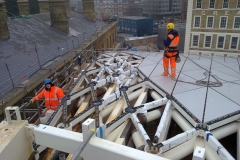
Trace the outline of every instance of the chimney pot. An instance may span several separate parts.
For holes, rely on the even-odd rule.
[[[10,38],[9,33],[9,31],[7,21],[7,14],[5,4],[6,3],[2,0],[0,0],[0,39],[2,39],[2,40]]]
[[[68,8],[67,1],[65,0],[50,0],[48,1],[49,5],[49,9],[51,21],[51,26],[52,26],[68,34],[69,32],[69,27],[67,13],[67,6]]]

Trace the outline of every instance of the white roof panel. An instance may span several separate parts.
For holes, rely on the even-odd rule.
[[[181,62],[177,64],[177,75],[179,75],[179,79],[175,80],[168,76],[163,76],[161,73],[163,72],[162,59],[163,51],[158,52],[153,52],[154,54],[147,52],[143,52],[139,55],[145,57],[145,58],[139,66],[139,70],[149,78],[155,84],[162,89],[168,94],[171,94],[173,91],[173,97],[178,101],[177,103],[182,105],[186,110],[190,111],[189,116],[193,116],[196,122],[202,122],[203,117],[204,115],[204,122],[209,124],[218,123],[221,125],[219,122],[226,119],[230,121],[235,120],[230,116],[239,115],[234,119],[239,118],[240,108],[240,100],[239,96],[240,90],[240,68],[239,63],[237,58],[231,57],[216,56],[204,55],[194,55],[180,54]],[[211,67],[211,72],[210,83],[213,85],[210,85],[207,93],[207,86],[203,84],[203,86],[196,82],[202,82],[206,84],[208,83],[208,75]],[[185,63],[186,56],[188,56],[188,58]],[[204,112],[204,106],[206,106],[205,113]],[[204,104],[206,99],[206,105]],[[170,72],[170,65],[169,70]]]

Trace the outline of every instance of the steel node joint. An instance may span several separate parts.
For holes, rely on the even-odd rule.
[[[195,127],[196,130],[200,130],[209,131],[210,130],[210,126],[205,123],[197,123]]]
[[[125,112],[127,113],[131,113],[131,114],[136,112],[137,109],[133,107],[129,106],[130,107],[125,108]]]
[[[169,100],[173,100],[173,96],[168,94],[167,93],[166,98]]]
[[[102,106],[102,101],[100,100],[96,100],[92,102],[92,105],[96,107],[100,106],[101,104]]]

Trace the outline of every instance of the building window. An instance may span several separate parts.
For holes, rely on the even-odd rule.
[[[211,46],[211,36],[205,36],[205,46],[206,48],[210,48]]]
[[[213,23],[214,17],[207,17],[207,24],[206,28],[213,28]]]
[[[199,35],[193,35],[192,38],[192,47],[198,47],[199,41]]]
[[[196,8],[201,8],[201,6],[202,0],[195,0],[197,1],[196,6]]]
[[[223,7],[221,8],[228,8],[229,2],[229,0],[223,0]]]
[[[200,21],[201,17],[195,17],[194,22],[194,26],[195,28],[199,28],[200,26]]]
[[[219,49],[223,49],[224,45],[224,38],[226,37],[222,36],[219,36],[218,39],[217,48]]]
[[[215,0],[210,0],[209,7],[210,8],[216,8],[214,7],[215,3]]]
[[[238,46],[238,37],[231,37],[230,49],[236,50]]]
[[[235,17],[234,20],[234,28],[240,28],[240,17]]]
[[[219,28],[226,28],[227,24],[227,17],[220,17],[220,24]]]
[[[237,7],[238,8],[240,8],[240,0],[238,0]]]

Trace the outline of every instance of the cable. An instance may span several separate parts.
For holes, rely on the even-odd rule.
[[[206,106],[207,98],[209,85],[210,77],[212,64],[212,60],[211,58],[210,68],[209,72],[208,79],[207,87],[205,100],[203,113],[202,122],[203,124],[204,122],[204,121]],[[213,56],[212,57],[213,59]]]
[[[239,72],[240,70],[240,66],[238,58],[236,58],[239,66]]]
[[[180,74],[188,58],[188,56],[191,54],[188,54],[187,58],[185,60],[179,73],[175,83],[173,89],[171,93],[171,97],[172,95],[177,83],[180,76]],[[173,78],[172,75],[171,78]],[[169,73],[168,72],[168,74],[169,74]]]
[[[240,73],[229,67],[228,66],[221,63],[217,61],[213,60],[213,61],[218,63],[232,70],[233,71],[238,73],[239,75]],[[204,57],[204,58],[208,58],[209,59],[208,57]]]
[[[149,78],[152,73],[161,61],[163,59],[161,58],[160,60],[156,65],[152,71],[149,75],[148,78]],[[164,56],[164,55],[163,54],[163,56]]]
[[[209,85],[209,87],[220,87],[222,86],[222,82],[217,79],[215,75],[212,75],[210,72],[209,76],[213,77],[216,81],[217,82],[208,81],[204,81],[204,79],[206,79],[208,75],[209,71],[192,60],[188,58],[189,54],[187,57],[183,55],[181,55],[195,64],[199,67],[206,71],[207,72],[202,73],[205,75],[205,78],[200,80],[198,80],[194,83],[195,82],[190,82],[179,80],[177,80],[178,82],[186,83],[200,86],[207,86],[208,83]],[[176,81],[176,79],[173,77],[168,73],[171,79],[175,81]],[[185,62],[183,65],[184,67]],[[180,73],[179,74],[180,76]]]

